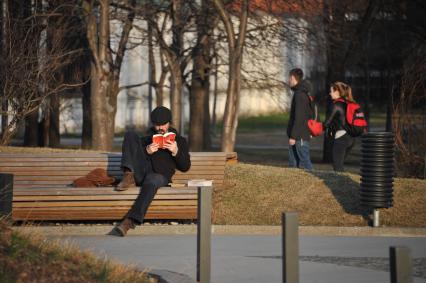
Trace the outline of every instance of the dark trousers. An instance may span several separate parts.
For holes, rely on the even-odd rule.
[[[341,137],[337,139],[334,139],[333,144],[332,154],[333,166],[334,171],[344,172],[344,162],[348,154],[353,147],[355,143],[355,139],[348,134],[346,134]]]
[[[153,172],[150,159],[148,157],[142,144],[141,139],[136,132],[132,131],[126,132],[122,146],[122,155],[121,166],[130,169],[134,174],[136,184],[140,186],[140,192],[132,207],[126,216],[142,225],[147,210],[153,199],[159,187],[165,186],[168,184],[168,180],[163,175]]]

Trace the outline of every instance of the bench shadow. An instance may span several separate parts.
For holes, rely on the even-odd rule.
[[[370,215],[371,209],[366,207],[361,206],[359,195],[360,186],[358,181],[353,180],[352,178],[345,173],[337,173],[333,171],[325,171],[313,170],[308,172],[314,176],[322,180],[324,183],[330,190],[334,197],[347,214],[362,216],[363,219],[367,221],[370,226],[372,222]]]

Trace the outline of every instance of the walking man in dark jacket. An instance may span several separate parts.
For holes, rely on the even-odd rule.
[[[303,79],[303,71],[297,68],[291,70],[289,74],[289,84],[294,94],[292,100],[291,105],[290,116],[287,129],[287,134],[289,138],[289,166],[311,170],[312,166],[310,155],[309,142],[311,137],[307,122],[311,118],[313,114],[310,101],[309,94],[311,91],[311,86],[309,82]]]
[[[170,126],[172,115],[170,109],[160,106],[151,111],[151,121],[153,125],[148,136],[140,138],[134,131],[129,131],[125,133],[124,140],[122,146],[122,158],[121,165],[123,172],[123,178],[115,190],[122,191],[126,190],[130,187],[141,186],[140,192],[132,207],[126,215],[122,222],[114,228],[115,233],[121,236],[125,236],[128,230],[135,228],[135,224],[142,224],[147,210],[153,199],[159,187],[166,186],[170,183],[176,169],[184,172],[189,170],[190,166],[190,159],[188,145],[185,138],[179,135],[175,129]],[[176,134],[175,141],[169,141],[164,144],[164,148],[159,148],[159,144],[153,142],[152,137],[155,134],[165,134],[171,132]]]

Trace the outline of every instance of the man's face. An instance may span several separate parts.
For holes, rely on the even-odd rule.
[[[154,127],[157,133],[162,134],[163,134],[167,133],[169,129],[170,124],[168,121],[168,123],[161,125],[154,125]]]
[[[290,75],[289,79],[289,83],[290,87],[292,87],[296,86],[298,82],[297,82],[296,78],[292,75]]]

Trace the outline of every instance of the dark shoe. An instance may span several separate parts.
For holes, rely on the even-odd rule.
[[[127,233],[129,229],[135,229],[135,225],[133,220],[129,218],[125,218],[120,224],[115,227],[115,231],[118,232],[118,235],[123,237],[126,236]]]
[[[131,187],[135,187],[136,185],[133,172],[129,171],[123,173],[123,178],[116,188],[117,191],[124,191]]]

